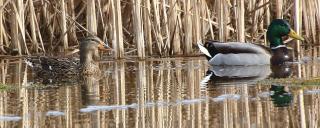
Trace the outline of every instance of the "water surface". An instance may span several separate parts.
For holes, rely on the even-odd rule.
[[[289,66],[276,67],[262,66],[232,67],[210,67],[204,58],[169,58],[167,59],[152,59],[144,61],[127,60],[117,61],[103,61],[99,64],[105,77],[99,78],[89,77],[81,80],[75,79],[62,80],[50,79],[41,79],[35,75],[22,59],[4,59],[0,60],[1,89],[0,94],[0,127],[122,127],[157,127],[161,128],[212,127],[297,127],[305,126],[310,127],[319,127],[320,89],[316,82],[306,85],[296,84],[290,84],[290,80],[308,79],[319,76],[318,63],[301,64],[293,64]],[[286,83],[273,81],[275,79],[289,78]]]

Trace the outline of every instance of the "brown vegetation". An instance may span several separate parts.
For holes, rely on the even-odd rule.
[[[272,19],[279,18],[283,18],[289,20],[291,25],[307,39],[307,44],[313,47],[308,50],[316,55],[319,53],[318,40],[319,42],[320,14],[320,2],[311,0],[245,0],[241,1],[237,0],[172,0],[168,1],[162,0],[96,0],[54,0],[50,1],[40,0],[35,1],[29,0],[2,0],[0,3],[0,55],[13,54],[27,55],[40,53],[41,54],[69,50],[76,48],[78,44],[79,39],[89,34],[97,35],[104,40],[107,39],[114,49],[113,56],[116,58],[122,58],[126,56],[137,56],[141,58],[148,56],[158,55],[163,56],[184,54],[182,55],[192,55],[196,50],[195,44],[202,39],[211,39],[223,41],[243,41],[259,43],[266,45],[264,37],[268,25]]]

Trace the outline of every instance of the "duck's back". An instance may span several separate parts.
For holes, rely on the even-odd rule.
[[[29,57],[26,59],[26,63],[36,72],[40,74],[47,75],[68,75],[77,74],[78,72],[78,68],[79,60],[72,58],[59,58],[40,56],[42,57]]]

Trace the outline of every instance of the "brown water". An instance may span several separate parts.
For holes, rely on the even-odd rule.
[[[267,66],[239,67],[228,68],[224,67],[210,67],[204,58],[174,58],[172,59],[156,59],[144,61],[103,61],[100,66],[105,76],[101,78],[87,78],[83,81],[72,80],[68,81],[46,80],[39,80],[25,64],[21,59],[0,60],[0,81],[8,85],[3,85],[0,94],[0,127],[40,127],[62,127],[94,127],[98,128],[109,127],[130,127],[149,128],[153,127],[168,128],[192,128],[207,127],[244,128],[251,127],[255,128],[266,127],[319,127],[320,89],[316,84],[305,86],[287,84],[283,85],[270,82],[256,82],[271,77],[309,78],[319,76],[319,64],[294,64],[289,67],[275,67],[271,69]],[[46,83],[48,87],[43,87],[42,83]]]

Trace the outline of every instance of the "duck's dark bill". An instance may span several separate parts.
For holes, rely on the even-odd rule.
[[[288,35],[289,36],[292,38],[303,41],[304,39],[304,38],[300,36],[292,29],[290,29],[290,31]]]

